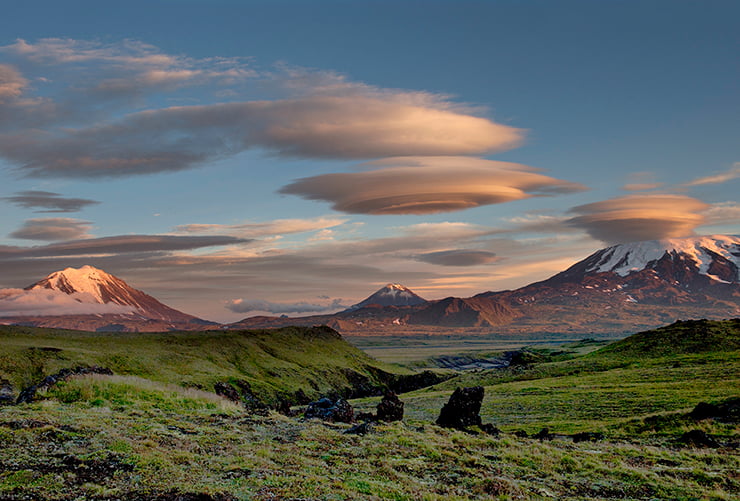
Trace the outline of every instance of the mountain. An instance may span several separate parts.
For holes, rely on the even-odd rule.
[[[550,278],[515,290],[482,293],[470,298],[451,297],[408,305],[382,305],[378,292],[352,308],[338,314],[295,318],[255,317],[242,320],[233,326],[244,328],[326,324],[348,335],[423,333],[442,333],[462,330],[468,333],[493,334],[570,333],[578,334],[621,333],[653,328],[680,319],[701,318],[720,319],[740,316],[740,237],[717,235],[706,237],[693,237],[621,244],[600,250]]]
[[[347,311],[352,311],[373,305],[382,306],[414,306],[428,302],[416,294],[405,286],[394,283],[389,283],[364,300],[350,307]]]
[[[216,325],[172,308],[149,295],[130,286],[119,278],[91,266],[84,266],[78,269],[68,268],[52,273],[43,279],[25,288],[25,291],[33,292],[52,291],[68,295],[84,308],[88,305],[91,313],[17,316],[3,318],[3,323],[12,323],[32,326],[92,330],[135,331],[151,331],[201,328],[205,325]],[[100,308],[100,304],[109,306]]]
[[[583,332],[603,330],[630,330],[655,327],[677,319],[698,318],[729,318],[740,314],[740,237],[717,235],[708,237],[689,237],[615,245],[598,251],[551,278],[513,291],[489,292],[475,296],[491,299],[516,309],[518,316],[511,328],[560,330]]]

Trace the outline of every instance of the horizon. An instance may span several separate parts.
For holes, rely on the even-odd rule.
[[[0,291],[28,286],[53,272],[87,264],[118,277],[177,310],[225,323],[260,314],[319,315],[358,302],[387,283],[401,283],[428,300],[516,288],[550,277],[600,249],[616,243],[710,234],[740,235],[740,160],[737,149],[738,69],[732,49],[739,40],[733,21],[740,13],[737,2],[719,1],[706,5],[680,1],[600,3],[570,0],[553,5],[541,2],[312,2],[129,2],[97,11],[89,0],[67,4],[34,0],[6,8],[0,51],[0,197],[4,222],[0,243]]]

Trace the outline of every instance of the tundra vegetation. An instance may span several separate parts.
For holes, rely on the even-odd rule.
[[[0,397],[36,385],[36,395],[30,402],[0,406],[0,499],[161,499],[409,499],[737,499],[740,495],[740,430],[737,399],[740,386],[740,320],[681,322],[603,346],[587,341],[553,350],[540,347],[520,350],[507,368],[465,371],[444,370],[434,385],[398,395],[404,403],[404,420],[376,423],[359,433],[345,433],[354,425],[301,418],[302,401],[325,396],[366,396],[350,400],[357,413],[375,411],[383,388],[418,381],[409,369],[377,362],[325,328],[291,328],[274,331],[146,334],[99,334],[16,327],[0,327]],[[459,430],[433,424],[456,387],[483,387],[482,425]],[[60,377],[53,385],[38,384],[63,369],[94,366],[112,371]],[[234,390],[235,395],[213,392],[219,382]]]

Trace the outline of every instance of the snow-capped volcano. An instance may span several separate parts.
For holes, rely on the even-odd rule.
[[[84,266],[78,269],[70,268],[52,273],[45,278],[25,288],[26,291],[52,290],[72,296],[79,302],[84,303],[110,304],[131,307],[131,315],[153,320],[169,322],[191,322],[197,318],[166,306],[151,296],[130,286],[122,280],[99,269],[89,266]]]
[[[350,307],[347,311],[355,310],[372,305],[385,306],[414,306],[428,302],[416,294],[405,286],[395,283],[389,283],[364,300]]]
[[[613,272],[624,278],[632,273],[647,269],[657,269],[662,260],[679,261],[699,274],[718,281],[733,283],[740,281],[740,237],[718,235],[712,236],[681,238],[621,244],[604,249],[587,258],[587,272]]]

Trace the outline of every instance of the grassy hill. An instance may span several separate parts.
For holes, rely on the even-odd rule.
[[[18,389],[34,384],[50,374],[79,365],[106,367],[117,375],[130,375],[158,382],[211,391],[217,382],[231,382],[249,389],[252,394],[267,404],[274,404],[283,400],[292,403],[330,393],[349,395],[388,385],[410,371],[376,361],[345,341],[334,331],[325,327],[291,327],[267,331],[220,331],[153,333],[98,333],[10,326],[1,326],[0,331],[0,377],[8,380]]]
[[[284,499],[340,500],[351,499],[440,500],[491,499],[738,499],[740,495],[740,425],[735,422],[691,417],[690,412],[698,402],[720,403],[738,395],[740,377],[737,321],[682,323],[631,337],[585,355],[539,352],[523,364],[504,370],[465,372],[433,387],[401,395],[406,410],[403,422],[375,425],[367,435],[345,434],[350,425],[306,421],[273,413],[266,416],[247,414],[243,408],[202,389],[226,378],[249,378],[250,385],[280,395],[315,385],[351,383],[347,369],[370,378],[394,370],[368,358],[325,329],[283,329],[278,331],[103,335],[15,329],[4,330],[0,342],[0,377],[16,377],[30,369],[43,374],[81,362],[111,366],[117,374],[75,377],[44,392],[31,404],[0,407],[0,499],[82,499],[98,501]],[[502,429],[500,437],[440,428],[433,423],[455,386],[485,385],[482,418]],[[705,449],[681,442],[680,436],[691,429],[706,432],[720,445]],[[579,432],[603,433],[602,440],[575,443],[564,435]],[[544,426],[557,436],[550,441],[530,437]],[[353,400],[358,408],[373,408],[378,399]],[[698,350],[700,344],[711,338],[710,349]],[[514,432],[527,431],[529,439]]]

